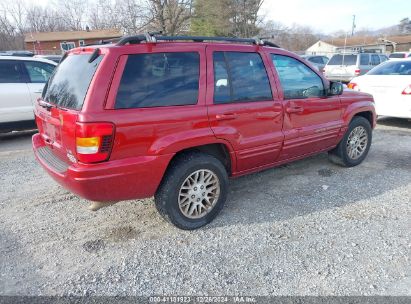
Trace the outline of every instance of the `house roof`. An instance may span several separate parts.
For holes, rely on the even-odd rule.
[[[347,46],[368,45],[379,44],[382,42],[378,39],[384,38],[384,39],[398,43],[411,43],[411,35],[401,35],[401,36],[373,37],[348,37],[346,43]],[[325,42],[338,47],[346,45],[345,44],[345,38],[338,38],[334,39],[326,40]]]
[[[75,40],[98,39],[104,39],[115,38],[123,36],[122,31],[115,29],[107,29],[105,30],[78,31],[53,32],[43,32],[27,33],[25,36],[25,42],[34,42],[38,41],[42,42],[47,41],[70,41]]]

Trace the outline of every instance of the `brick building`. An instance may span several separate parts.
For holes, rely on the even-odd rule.
[[[43,32],[29,33],[25,35],[25,49],[33,52],[36,54],[61,54],[70,49],[81,46],[95,43],[101,40],[116,38],[123,36],[122,32],[120,30],[112,29],[106,30],[70,31],[62,32]]]

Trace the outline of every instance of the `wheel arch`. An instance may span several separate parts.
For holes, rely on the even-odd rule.
[[[191,153],[202,153],[210,155],[218,159],[222,163],[226,170],[229,177],[233,171],[235,167],[235,158],[234,154],[228,145],[220,142],[221,143],[212,143],[196,146],[186,148],[179,150],[181,151],[176,152],[172,159],[171,159],[167,168],[178,158],[182,156],[180,155]]]

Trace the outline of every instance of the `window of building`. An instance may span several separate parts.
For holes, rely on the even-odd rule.
[[[83,40],[79,40],[79,46],[85,46],[85,41]]]
[[[65,42],[61,42],[60,45],[62,51],[69,51],[69,50],[74,48],[76,47],[74,42],[69,42],[63,41]]]

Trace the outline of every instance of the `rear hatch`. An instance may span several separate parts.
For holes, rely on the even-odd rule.
[[[353,77],[356,75],[357,65],[357,55],[351,54],[336,54],[335,56],[334,54],[325,67],[325,76],[334,79],[339,79],[343,80],[349,77]]]
[[[90,53],[84,53],[80,54],[70,54],[59,64],[43,90],[42,97],[37,101],[35,110],[37,127],[43,139],[56,156],[72,162],[76,162],[76,124],[78,115],[81,110],[89,87],[95,73],[102,59],[102,55],[94,56],[94,61]]]

